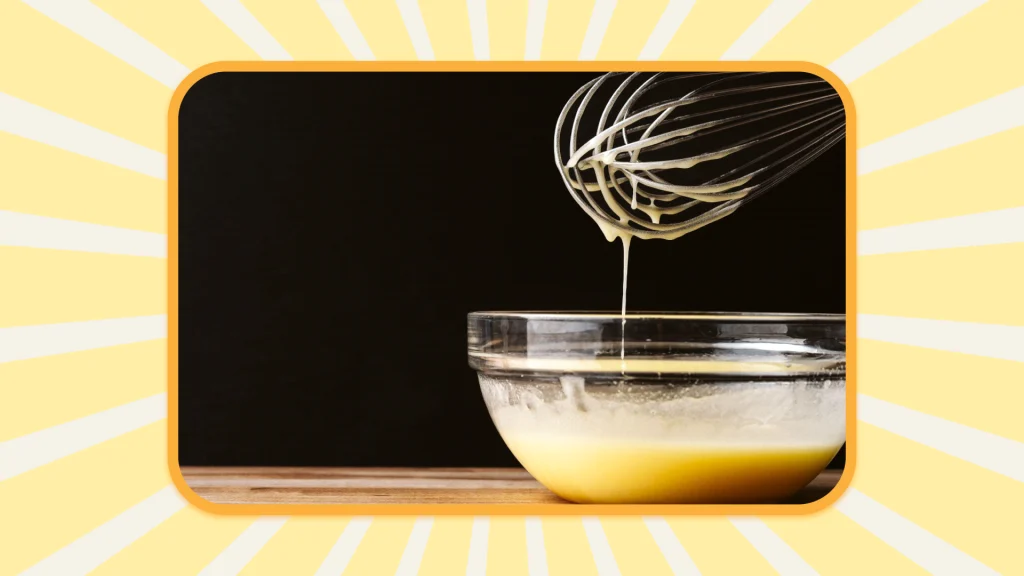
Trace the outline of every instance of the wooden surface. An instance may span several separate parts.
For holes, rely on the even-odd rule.
[[[523,468],[324,468],[183,467],[182,471],[187,484],[209,502],[231,504],[525,504],[566,503],[534,480]],[[838,482],[842,470],[826,470],[787,503],[802,503],[813,502],[828,493]]]

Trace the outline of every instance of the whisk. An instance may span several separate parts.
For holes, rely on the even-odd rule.
[[[825,81],[810,74],[757,73],[608,73],[585,84],[568,101],[558,118],[555,134],[555,160],[564,181],[577,203],[599,224],[609,240],[629,237],[673,239],[727,216],[795,173],[845,137],[845,111],[838,93]]]

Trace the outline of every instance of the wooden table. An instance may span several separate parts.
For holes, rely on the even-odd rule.
[[[229,504],[536,504],[565,502],[546,489],[521,468],[307,468],[285,467],[181,467],[187,485],[209,502]],[[828,493],[838,482],[842,470],[826,470],[787,503],[802,503],[813,502]]]

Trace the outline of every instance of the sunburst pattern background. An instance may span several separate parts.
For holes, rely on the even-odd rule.
[[[0,573],[61,574],[460,574],[1024,574],[1020,520],[1024,515],[1024,190],[1018,173],[1024,142],[1024,3],[1019,0],[528,0],[148,0],[0,0]],[[849,85],[858,111],[859,381],[857,470],[850,488],[834,507],[810,516],[751,518],[217,517],[188,505],[171,484],[166,461],[166,114],[173,90],[189,71],[209,62],[228,60],[454,59],[660,60],[762,59],[811,61],[829,67]]]

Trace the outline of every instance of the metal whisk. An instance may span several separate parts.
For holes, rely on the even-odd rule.
[[[555,132],[555,160],[565,183],[579,205],[598,222],[610,240],[624,232],[643,238],[676,238],[726,216],[779,183],[845,138],[846,116],[839,94],[825,81],[809,74],[763,73],[609,73],[587,83],[574,94],[560,113]]]

